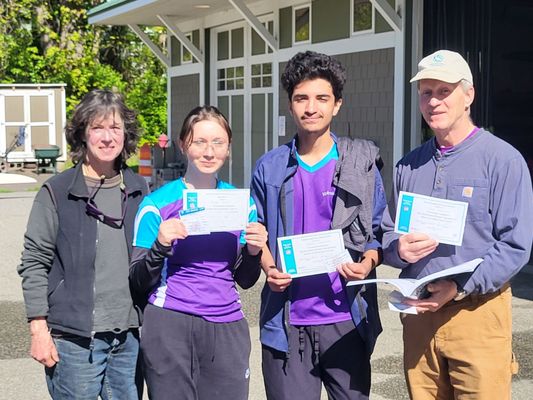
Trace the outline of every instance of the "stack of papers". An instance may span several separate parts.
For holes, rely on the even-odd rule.
[[[484,259],[477,258],[453,267],[448,268],[443,270],[426,276],[420,279],[411,279],[403,278],[389,279],[385,278],[369,279],[348,282],[347,285],[362,285],[368,283],[385,283],[395,286],[398,290],[391,293],[391,297],[389,303],[389,309],[400,312],[416,314],[416,308],[401,303],[404,297],[415,299],[420,299],[425,297],[425,287],[430,283],[443,278],[448,278],[459,274],[473,272]]]

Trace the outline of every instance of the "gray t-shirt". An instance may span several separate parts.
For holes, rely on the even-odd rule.
[[[123,225],[119,228],[103,223],[101,217],[97,224],[97,235],[95,265],[94,300],[94,310],[93,331],[98,332],[112,331],[117,332],[126,330],[131,327],[139,327],[138,315],[134,309],[131,297],[128,278],[129,270],[129,261],[127,245]],[[120,185],[122,180],[120,175],[106,180],[97,191],[94,200],[99,210],[108,216],[121,218],[123,203]],[[86,181],[89,191],[100,186],[100,179],[86,177]]]

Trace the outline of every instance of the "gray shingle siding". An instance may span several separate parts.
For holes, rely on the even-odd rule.
[[[343,105],[332,125],[332,131],[341,136],[348,136],[373,140],[380,148],[380,152],[385,164],[382,173],[387,193],[390,194],[393,165],[393,130],[394,96],[393,80],[394,74],[394,48],[344,54],[335,56],[347,70],[347,80],[343,93]],[[287,123],[286,129],[287,137],[279,137],[280,144],[288,141],[295,131],[295,126],[288,111],[288,101],[286,92],[280,87],[279,109],[280,115],[285,115]],[[281,62],[279,70],[281,75],[286,64]]]

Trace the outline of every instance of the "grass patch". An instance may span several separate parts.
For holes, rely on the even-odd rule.
[[[12,190],[6,189],[4,188],[0,188],[0,193],[11,193],[14,191]]]

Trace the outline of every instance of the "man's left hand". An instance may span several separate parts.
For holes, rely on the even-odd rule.
[[[430,294],[430,297],[418,300],[406,298],[402,303],[417,307],[416,308],[418,313],[423,313],[427,311],[434,312],[438,310],[447,303],[451,301],[457,294],[457,284],[452,280],[440,280],[435,282],[434,282],[427,285],[427,289]]]

